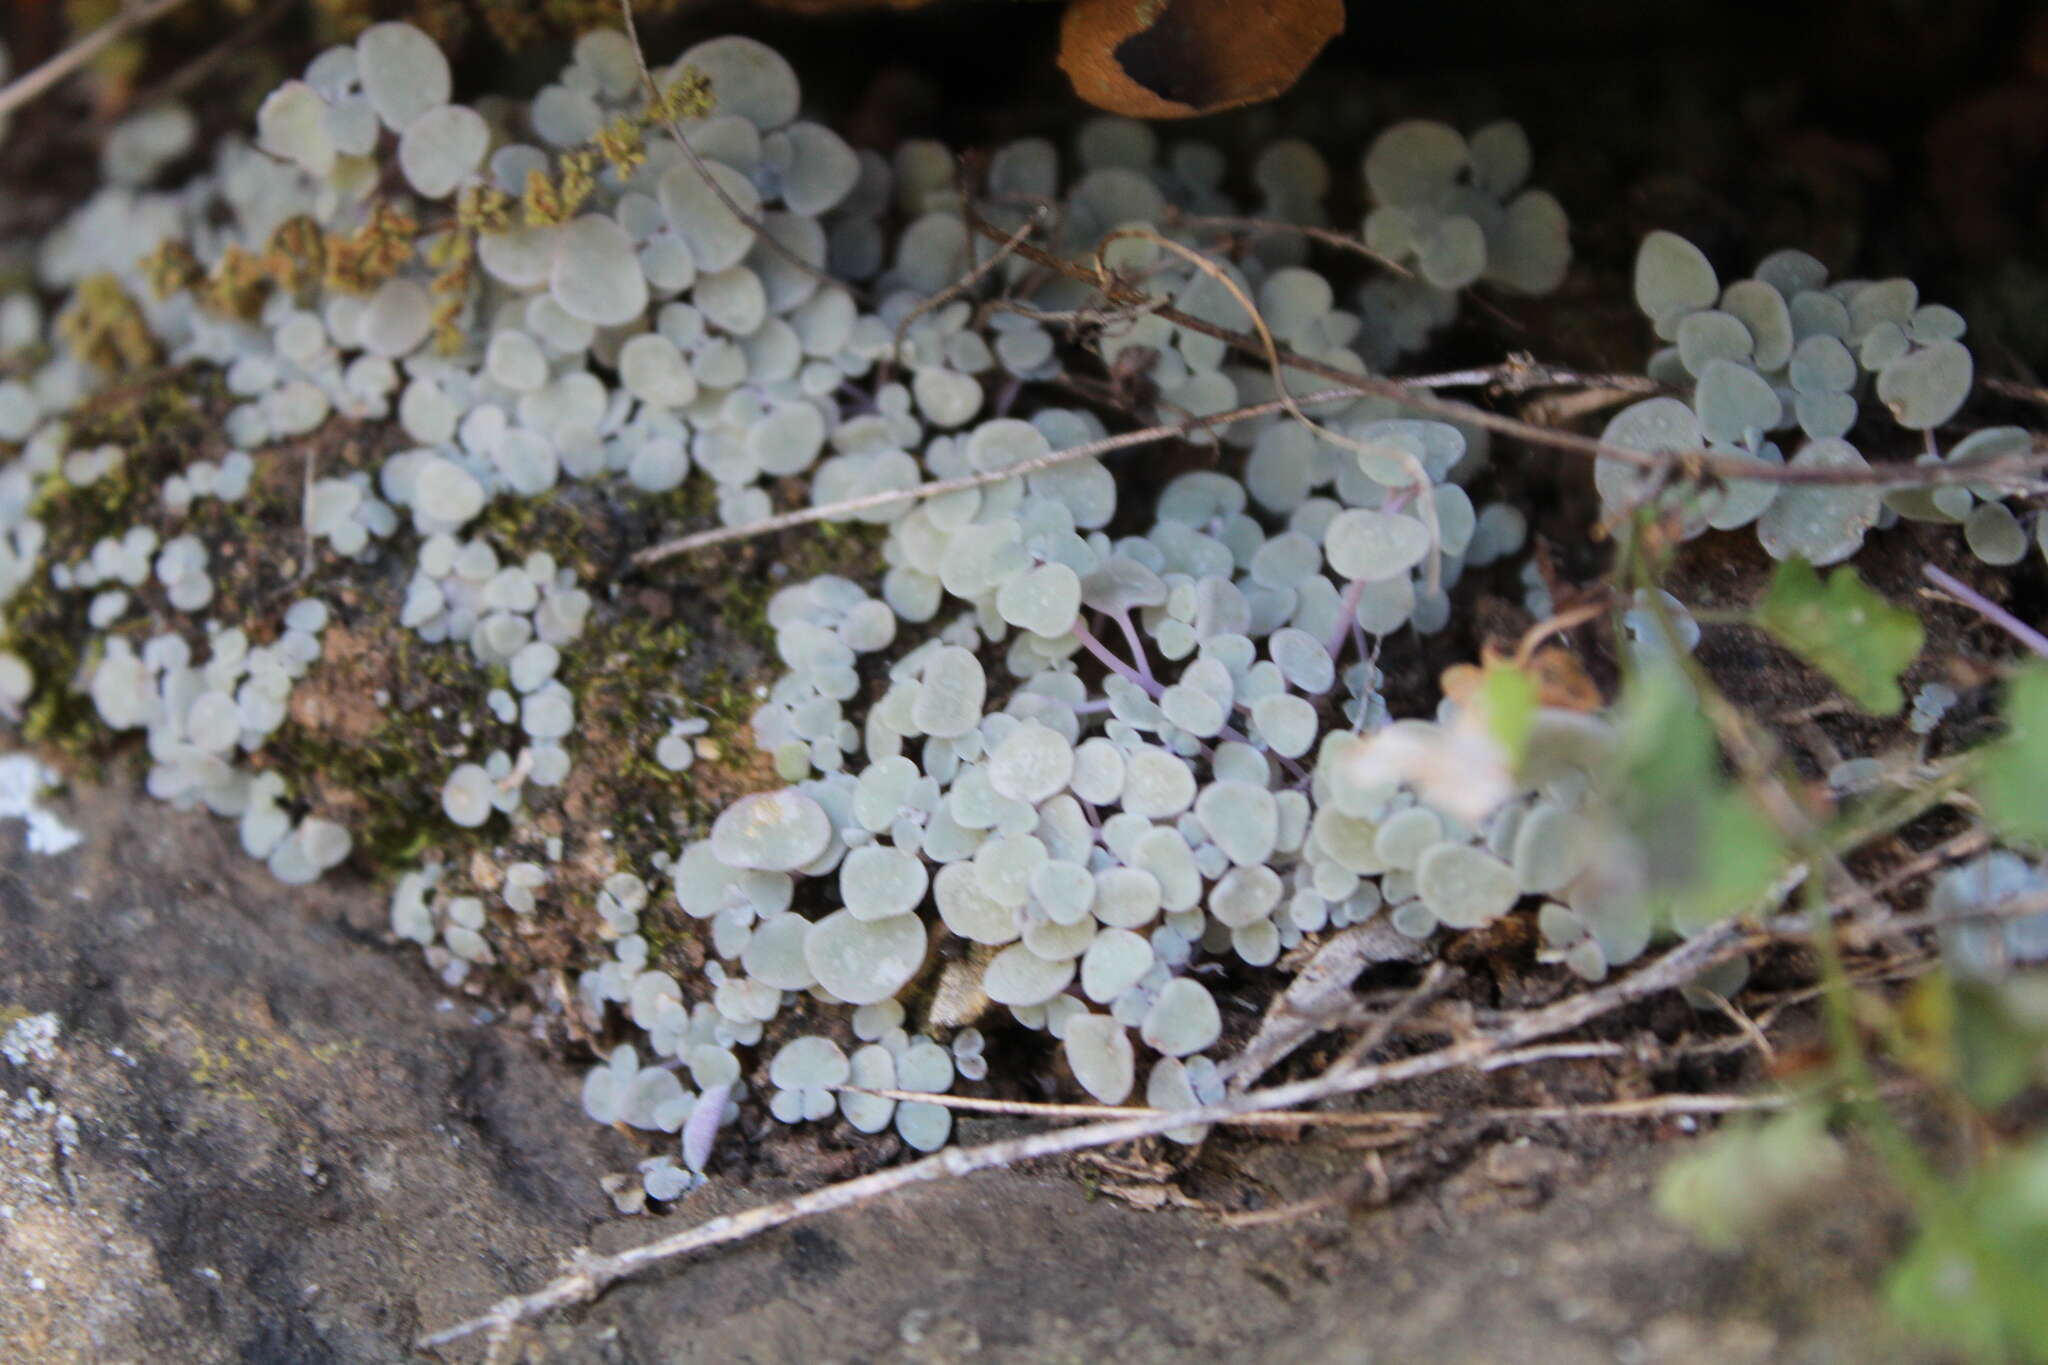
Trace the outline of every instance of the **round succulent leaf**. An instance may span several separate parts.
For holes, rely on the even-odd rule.
[[[1424,232],[1417,241],[1417,261],[1420,274],[1433,287],[1446,291],[1462,289],[1478,280],[1486,270],[1487,242],[1483,228],[1469,216],[1442,216]]]
[[[1152,967],[1156,959],[1154,950],[1148,938],[1129,929],[1107,928],[1097,933],[1082,956],[1080,974],[1083,993],[1092,1001],[1106,1004],[1137,984]]]
[[[1655,230],[1645,236],[1636,255],[1633,275],[1635,300],[1643,313],[1660,324],[1696,310],[1713,307],[1721,292],[1717,275],[1704,253],[1683,237],[1665,230]]]
[[[1756,437],[1777,427],[1783,421],[1783,404],[1775,388],[1752,368],[1723,359],[1711,359],[1703,365],[1693,402],[1701,431],[1709,440],[1738,445],[1751,443]]]
[[[1403,121],[1388,128],[1374,140],[1364,160],[1364,173],[1370,192],[1379,203],[1433,205],[1448,193],[1471,161],[1466,140],[1457,130],[1441,122],[1420,119]]]
[[[852,1075],[849,1060],[835,1042],[823,1037],[805,1034],[779,1048],[770,1064],[769,1077],[771,1084],[783,1089],[827,1089],[846,1082]]]
[[[1126,1028],[1113,1017],[1090,1013],[1071,1020],[1062,1044],[1068,1064],[1079,1084],[1101,1104],[1121,1105],[1129,1096],[1135,1084],[1135,1053]]]
[[[1480,189],[1498,199],[1505,200],[1519,190],[1526,181],[1533,163],[1533,154],[1528,136],[1519,123],[1504,119],[1485,125],[1473,133],[1469,141],[1469,156],[1473,182]]]
[[[1795,418],[1802,433],[1812,441],[1845,436],[1853,427],[1858,416],[1858,406],[1854,398],[1847,392],[1797,393],[1794,402]]]
[[[850,1058],[849,1083],[869,1090],[897,1089],[896,1056],[880,1043],[869,1043],[856,1050]],[[888,1127],[894,1115],[897,1102],[874,1095],[842,1092],[839,1097],[841,1112],[857,1131],[869,1134],[879,1133]]]
[[[997,591],[996,612],[1010,625],[1047,639],[1057,639],[1070,633],[1078,620],[1083,594],[1082,580],[1075,570],[1064,563],[1050,562],[1035,565],[1024,573],[1007,579]]]
[[[563,225],[555,240],[555,255],[549,278],[550,295],[570,317],[597,326],[620,326],[642,315],[650,297],[633,240],[612,217],[588,213]]]
[[[741,954],[741,964],[748,978],[783,991],[809,990],[817,982],[804,955],[811,925],[797,914],[784,913],[756,925]]]
[[[1113,866],[1096,871],[1094,875],[1096,890],[1093,908],[1096,919],[1106,927],[1141,928],[1156,919],[1162,907],[1162,886],[1154,874],[1141,868],[1126,866]]]
[[[1521,888],[1512,867],[1491,853],[1473,845],[1447,841],[1426,850],[1416,864],[1415,884],[1424,904],[1441,922],[1454,928],[1474,928],[1506,913],[1520,896]]]
[[[1197,797],[1194,808],[1197,819],[1211,840],[1237,866],[1262,864],[1274,855],[1279,837],[1279,808],[1272,791],[1249,782],[1227,780],[1210,783]]]
[[[371,25],[359,34],[355,43],[358,70],[364,92],[386,126],[401,133],[418,117],[449,100],[452,89],[452,71],[445,55],[427,34],[407,22],[386,22]]]
[[[1021,931],[1016,907],[1001,902],[986,893],[972,861],[956,861],[941,867],[933,881],[933,896],[942,921],[952,933],[972,942],[998,946],[1015,942]]]
[[[1178,977],[1164,986],[1145,1015],[1140,1028],[1141,1037],[1148,1046],[1167,1057],[1184,1058],[1212,1046],[1221,1036],[1221,1014],[1208,990],[1198,982],[1186,977]]]
[[[1732,530],[1755,521],[1775,500],[1782,485],[1768,478],[1748,479],[1735,478],[1729,480],[1714,493],[1706,524],[1717,530]],[[1756,461],[1761,466],[1782,467],[1785,461],[1781,448],[1767,441],[1756,453],[1723,451],[1719,453]]]
[[[1416,518],[1364,508],[1349,508],[1331,520],[1324,537],[1325,550],[1332,568],[1344,579],[1385,580],[1407,572],[1422,561],[1430,551],[1430,531]]]
[[[1794,329],[1785,294],[1760,279],[1740,280],[1728,286],[1721,298],[1720,311],[1740,319],[1752,339],[1753,349],[1746,358],[1763,373],[1772,374],[1784,368],[1790,359],[1795,342]]]
[[[1806,252],[1793,248],[1783,248],[1769,254],[1759,262],[1754,273],[1756,279],[1771,286],[1789,301],[1803,292],[1820,290],[1826,283],[1828,273],[1825,264]]]
[[[1528,295],[1544,295],[1554,292],[1563,282],[1571,264],[1572,254],[1567,216],[1560,202],[1546,190],[1527,190],[1510,202],[1498,228],[1488,234],[1486,278],[1511,290]]]
[[[1064,736],[1049,726],[1029,720],[1013,729],[990,754],[987,769],[990,785],[1000,795],[1036,806],[1065,788],[1074,770],[1074,748]]]
[[[1637,402],[1611,418],[1600,439],[1603,445],[1650,454],[1696,450],[1704,444],[1699,418],[1690,405],[1676,398],[1660,397]],[[1611,457],[1601,457],[1595,462],[1594,481],[1604,505],[1611,509],[1633,507],[1656,481],[1657,473]]]
[[[763,42],[740,35],[724,35],[698,43],[683,52],[675,69],[699,71],[709,82],[718,113],[743,118],[764,132],[783,127],[797,116],[802,92],[796,74],[787,59]]]
[[[1774,559],[1802,558],[1815,565],[1833,564],[1854,553],[1881,510],[1880,493],[1869,485],[1785,484],[1757,523],[1759,541]],[[1808,443],[1789,463],[1792,468],[1868,469],[1868,463],[1848,441],[1832,438]]]
[[[1929,431],[1953,418],[1968,397],[1974,378],[1973,360],[1968,348],[1958,341],[1941,341],[1907,353],[1885,365],[1878,374],[1875,391],[1900,425],[1910,430]]]
[[[689,249],[699,271],[709,272],[726,269],[741,262],[758,237],[754,228],[734,215],[720,196],[719,189],[748,216],[759,220],[760,194],[746,175],[719,161],[706,161],[703,174],[692,164],[675,165],[663,173],[656,185],[656,195],[672,230]]]
[[[1996,566],[2007,566],[2018,563],[2024,556],[2029,546],[2029,536],[2013,514],[2002,502],[1983,502],[1972,510],[1964,524],[1964,537],[1969,549],[1982,562]]]
[[[713,825],[710,842],[712,853],[729,868],[788,873],[814,862],[826,849],[832,837],[832,821],[823,806],[810,796],[792,787],[775,791],[746,795],[722,812]]]
[[[982,987],[988,998],[998,1004],[1021,1007],[1043,1004],[1066,989],[1075,975],[1076,963],[1072,958],[1049,960],[1033,952],[1026,944],[1016,943],[1001,950],[988,964],[983,974]]]
[[[1754,339],[1745,323],[1733,314],[1717,309],[1705,309],[1685,315],[1676,328],[1676,341],[1681,361],[1688,373],[1699,378],[1710,360],[1724,360],[1740,365],[1750,362],[1755,350]]]
[[[949,645],[936,650],[926,663],[911,709],[911,720],[920,733],[941,738],[956,738],[974,729],[980,723],[987,690],[987,677],[979,660],[965,648]]]
[[[835,999],[857,1006],[876,1003],[892,997],[913,979],[925,960],[927,942],[925,927],[917,915],[901,915],[878,921],[862,921],[844,909],[828,915],[811,926],[805,942],[805,958],[820,987]]]
[[[399,141],[399,166],[416,193],[428,199],[441,199],[453,193],[478,168],[489,145],[490,131],[482,116],[465,106],[443,105],[421,115],[407,126]]]
[[[1800,394],[1844,394],[1854,386],[1857,376],[1855,358],[1841,339],[1829,334],[1807,335],[1794,349],[1788,367],[1788,379],[1794,391]]]
[[[914,911],[923,900],[931,880],[920,857],[884,844],[869,844],[849,850],[839,869],[838,876],[842,904],[858,919],[877,920]]]

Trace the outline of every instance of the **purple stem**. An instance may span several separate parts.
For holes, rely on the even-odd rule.
[[[1932,564],[1925,564],[1922,569],[1923,575],[1936,585],[2006,632],[2040,658],[2048,658],[2048,637],[2019,619],[2006,609],[1993,602],[1946,571]]]
[[[1357,606],[1368,581],[1362,578],[1349,581],[1341,599],[1337,623],[1331,635],[1325,642],[1325,647],[1333,662],[1339,661],[1346,642],[1357,623]]]
[[[1117,657],[1090,631],[1083,620],[1077,618],[1073,628],[1074,634],[1083,647],[1107,667],[1129,682],[1145,691],[1148,696],[1157,701],[1164,689],[1156,680]]]
[[[1149,681],[1156,681],[1149,666],[1149,659],[1141,638],[1130,616],[1128,607],[1123,607],[1110,614],[1118,623],[1131,650],[1136,668]]]
[[[993,415],[999,418],[1007,416],[1020,393],[1023,381],[1019,377],[1011,376],[999,388],[993,404]]]
[[[1347,584],[1341,602],[1338,623],[1325,643],[1326,650],[1334,662],[1340,659],[1348,636],[1354,632],[1358,602],[1368,584],[1365,579],[1354,579]],[[1416,495],[1416,488],[1411,485],[1397,490],[1390,495],[1380,510],[1390,513],[1399,513]],[[1362,651],[1363,643],[1361,634],[1360,645]]]

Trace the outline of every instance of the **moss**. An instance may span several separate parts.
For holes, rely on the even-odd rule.
[[[87,622],[82,595],[61,593],[50,583],[47,566],[83,560],[101,538],[123,535],[132,525],[159,521],[158,488],[213,436],[207,415],[225,399],[219,378],[192,369],[147,375],[85,402],[69,418],[72,449],[84,450],[112,442],[126,451],[120,465],[85,487],[71,484],[59,469],[44,477],[31,509],[49,535],[39,568],[0,610],[0,626],[9,645],[29,663],[40,686],[23,719],[23,736],[69,760],[98,768],[122,745],[104,729],[87,694],[73,686],[90,660],[96,634]],[[107,633],[141,637],[148,623],[133,615]]]
[[[161,506],[161,485],[196,459],[223,456],[219,421],[233,402],[216,376],[160,374],[89,403],[71,419],[74,449],[112,441],[128,451],[121,469],[83,489],[52,477],[37,504],[51,537],[43,565],[78,562],[100,538],[149,524],[164,538],[191,532],[207,545],[217,594],[211,614],[262,644],[274,639],[283,606],[298,596],[319,596],[338,608],[321,660],[294,688],[288,718],[248,763],[285,779],[292,807],[342,821],[356,839],[352,865],[382,883],[432,857],[448,869],[444,892],[496,898],[498,867],[524,858],[548,863],[553,876],[540,913],[493,937],[501,961],[469,977],[486,998],[523,998],[535,973],[576,970],[590,959],[597,885],[621,866],[646,872],[655,853],[674,853],[737,796],[779,783],[749,732],[758,689],[777,672],[767,605],[779,588],[825,572],[864,577],[876,570],[882,527],[821,525],[731,545],[636,577],[627,571],[635,550],[715,520],[716,490],[702,477],[661,495],[567,480],[547,498],[496,498],[472,529],[509,561],[544,550],[591,592],[596,604],[584,636],[565,651],[560,677],[578,698],[573,771],[561,789],[528,789],[529,809],[515,822],[495,816],[479,829],[458,828],[440,811],[439,790],[455,764],[524,743],[516,726],[499,726],[485,706],[489,690],[509,684],[505,668],[481,668],[464,647],[426,643],[396,620],[415,545],[405,532],[367,563],[308,548],[300,507],[307,476],[371,469],[400,442],[388,426],[332,420],[306,439],[260,452],[249,494],[233,504],[205,498],[176,516]],[[28,734],[77,766],[142,755],[137,736],[109,734],[86,693],[63,684],[80,677],[99,636],[86,621],[86,594],[55,591],[45,572],[34,575],[0,618],[42,684],[25,721]],[[709,953],[704,929],[659,894],[641,918],[653,961],[694,970]],[[140,642],[166,628],[197,640],[192,616],[170,610],[159,585],[148,583],[116,632]],[[675,719],[702,717],[713,753],[679,774],[659,766],[653,751]],[[564,839],[559,861],[546,857],[550,835]],[[787,485],[777,493],[792,504],[802,489]]]
[[[819,522],[757,542],[742,542],[742,546],[770,546],[771,550],[743,549],[734,556],[753,570],[724,575],[720,607],[723,624],[759,649],[771,650],[775,634],[766,617],[769,603],[780,588],[829,573],[859,579],[871,577],[879,571],[881,546],[887,537],[887,528],[870,524]]]

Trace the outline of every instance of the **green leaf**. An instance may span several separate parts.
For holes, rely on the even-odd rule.
[[[1843,1165],[1841,1147],[1826,1129],[1826,1112],[1819,1104],[1807,1102],[1764,1120],[1737,1120],[1666,1167],[1656,1183],[1655,1202],[1659,1213],[1714,1249],[1733,1250],[1766,1227],[1783,1208],[1835,1175]]]
[[[2018,672],[2010,681],[2006,712],[2008,734],[1988,747],[1975,791],[1988,819],[2007,837],[2038,845],[2048,845],[2048,803],[2041,786],[2048,773],[2048,664],[2035,662]]]
[[[1893,1309],[1911,1326],[1984,1358],[2048,1362],[2048,1140],[2036,1139],[2031,1146],[1994,1160],[1973,1174],[1952,1205],[1922,1210],[1924,1230],[1894,1268],[1886,1290]]]
[[[1642,850],[1645,879],[1642,895],[1656,922],[1686,935],[1756,906],[1789,860],[1781,837],[1748,793],[1726,776],[1714,734],[1689,683],[1669,664],[1644,668],[1630,683],[1621,703],[1623,795],[1617,804]]]
[[[1529,737],[1539,706],[1539,687],[1535,678],[1511,664],[1485,668],[1479,691],[1480,703],[1490,732],[1508,756],[1511,765],[1518,764],[1526,751]]]
[[[1920,652],[1925,630],[1917,617],[1888,603],[1847,566],[1835,570],[1823,584],[1812,566],[1801,560],[1788,560],[1780,566],[1755,614],[1755,623],[1827,675],[1853,701],[1872,714],[1896,714],[1906,700],[1896,678]]]

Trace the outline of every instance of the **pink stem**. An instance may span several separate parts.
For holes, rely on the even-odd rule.
[[[1164,689],[1156,680],[1114,655],[1087,627],[1084,621],[1077,619],[1073,628],[1074,634],[1083,647],[1107,667],[1129,682],[1145,691],[1148,696],[1157,701]]]
[[[1341,599],[1337,623],[1330,636],[1325,642],[1325,647],[1333,662],[1340,660],[1344,647],[1357,622],[1357,606],[1368,581],[1361,578],[1349,581]]]
[[[1147,654],[1139,634],[1131,618],[1128,607],[1124,607],[1110,614],[1118,623],[1131,650],[1136,668],[1147,680],[1154,680]]]
[[[1925,564],[1922,571],[1926,578],[2003,630],[2039,657],[2048,658],[2048,637],[2019,619],[2010,612],[1987,598],[1938,566]]]

